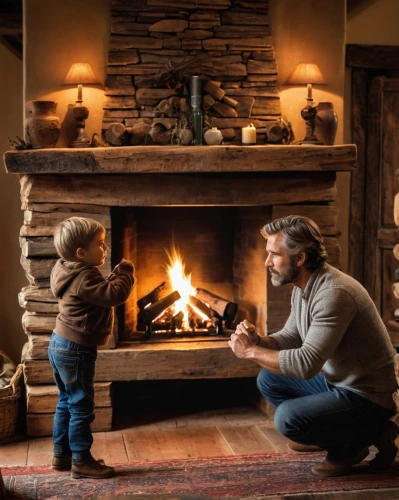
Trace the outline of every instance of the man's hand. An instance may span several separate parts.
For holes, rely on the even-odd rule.
[[[240,323],[237,325],[235,333],[238,334],[245,334],[248,338],[250,345],[258,345],[259,343],[259,336],[256,332],[255,330],[255,326],[245,319],[244,321]]]
[[[230,340],[228,343],[231,348],[236,356],[241,359],[245,359],[247,358],[252,344],[251,344],[247,335],[243,333],[233,333]]]

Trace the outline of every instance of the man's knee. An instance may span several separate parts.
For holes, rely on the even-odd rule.
[[[279,406],[276,410],[274,417],[275,428],[284,436],[294,440],[303,437],[304,433],[307,433],[308,429],[306,429],[306,419],[304,414],[300,411],[299,411],[295,399],[291,400],[288,400],[279,405]]]

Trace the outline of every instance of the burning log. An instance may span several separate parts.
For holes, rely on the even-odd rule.
[[[219,317],[220,318],[225,320],[227,326],[229,326],[236,316],[238,308],[237,304],[229,301],[214,294],[206,290],[201,288],[196,288],[196,298],[204,303],[208,304],[211,309],[216,312]]]
[[[164,297],[153,304],[140,311],[138,315],[138,330],[143,330],[142,326],[146,327],[150,327],[152,322],[157,318],[168,308],[181,298],[181,297],[178,291],[175,291],[165,297]]]
[[[210,319],[215,316],[215,315],[211,308],[206,305],[206,304],[196,297],[191,295],[189,295],[189,302],[191,306],[195,309],[199,310],[199,311]]]
[[[142,310],[149,304],[153,304],[158,301],[159,301],[160,296],[164,291],[166,286],[166,282],[162,282],[162,283],[145,296],[138,300],[137,305],[138,306],[140,310]]]
[[[177,329],[181,329],[184,316],[184,315],[183,311],[181,311],[174,316],[173,316],[172,320],[172,324],[171,328],[173,332],[174,331]]]

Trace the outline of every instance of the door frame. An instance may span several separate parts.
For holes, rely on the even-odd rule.
[[[370,103],[369,98],[373,78],[379,76],[399,76],[399,46],[363,45],[355,45],[347,44],[346,49],[346,66],[351,69],[351,140],[357,147],[357,168],[351,174],[349,226],[348,244],[349,248],[349,274],[363,284],[370,294],[374,301],[379,302],[379,288],[371,277],[376,269],[375,259],[378,234],[378,214],[381,212],[376,195],[379,187],[368,181],[368,175],[374,167],[368,163],[370,153],[373,149],[373,157],[379,154],[381,147],[380,141],[373,141],[369,145],[368,136],[370,129],[368,115],[369,105],[374,109],[378,109],[378,103]],[[370,257],[373,261],[370,270]],[[374,86],[378,84],[374,81]]]

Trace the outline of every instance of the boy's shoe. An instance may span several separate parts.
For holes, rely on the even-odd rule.
[[[371,472],[383,472],[389,469],[395,458],[398,452],[398,450],[395,444],[395,440],[398,436],[399,430],[397,425],[393,420],[388,420],[386,426],[374,444],[378,451],[374,459],[369,462]]]
[[[71,469],[71,477],[75,479],[86,478],[96,479],[100,479],[112,477],[115,473],[114,467],[110,467],[98,462],[92,456],[81,463],[73,463]]]
[[[70,470],[72,465],[72,456],[70,455],[62,455],[64,456],[57,457],[53,457],[51,467],[56,470]],[[100,464],[104,466],[104,460],[100,459],[96,461]]]
[[[368,448],[363,448],[354,458],[350,459],[345,459],[333,461],[326,458],[325,460],[311,469],[312,473],[322,476],[329,477],[338,476],[342,476],[348,474],[351,470],[353,465],[356,465],[360,463],[368,456],[369,452]]]
[[[56,470],[67,470],[71,468],[72,460],[72,456],[71,454],[67,454],[59,457],[53,457],[51,467]]]

